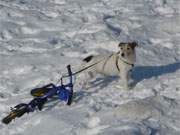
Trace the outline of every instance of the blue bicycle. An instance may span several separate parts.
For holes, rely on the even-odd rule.
[[[66,102],[67,105],[71,105],[73,96],[73,80],[72,76],[73,76],[70,65],[67,66],[68,71],[69,83],[65,85],[64,86],[63,81],[61,77],[61,85],[59,86],[57,86],[51,83],[45,86],[31,90],[31,94],[34,98],[28,104],[24,103],[21,103],[12,108],[11,107],[11,112],[4,118],[2,120],[3,123],[8,124],[14,119],[17,117],[21,117],[22,116],[26,113],[32,112],[36,109],[42,110],[44,105],[48,100],[49,99],[56,95],[57,95],[59,99],[65,102]]]

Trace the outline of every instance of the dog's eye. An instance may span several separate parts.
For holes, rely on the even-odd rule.
[[[122,46],[120,49],[123,50]]]
[[[129,46],[127,49],[128,50],[130,50]]]

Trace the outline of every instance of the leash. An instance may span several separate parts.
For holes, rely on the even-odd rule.
[[[73,73],[72,72],[72,76],[76,76],[75,75],[80,73],[98,64],[104,60],[105,59],[107,58],[104,58],[100,60],[82,69]],[[117,56],[116,61],[116,65],[119,72],[120,70],[120,69],[118,65],[118,59],[122,59],[120,60],[127,64],[132,66],[133,68],[134,64],[128,62],[121,58],[122,57]],[[61,77],[59,81],[61,80],[61,82],[63,78],[66,78],[70,76],[68,75],[65,75],[61,76]],[[108,59],[114,55],[112,54],[109,56],[108,56],[107,60]],[[115,53],[117,54],[121,53],[119,52]]]
[[[106,58],[104,58],[100,60],[82,69],[76,72],[72,73],[72,77],[73,76],[86,70],[98,64],[104,60]],[[61,79],[69,77],[69,75],[65,75],[61,77]],[[113,54],[108,57],[109,59]]]
[[[104,58],[100,60],[82,69],[76,72],[72,73],[71,72],[71,76],[75,76],[75,75],[84,71],[90,68],[91,67],[92,67],[97,64],[104,60],[106,58]],[[63,81],[63,78],[67,78],[70,76],[68,75],[62,75],[60,79],[57,79],[59,80],[55,83],[58,84],[60,81],[62,85]],[[110,58],[113,54],[109,56]]]

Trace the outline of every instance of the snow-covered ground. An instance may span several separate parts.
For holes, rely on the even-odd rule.
[[[0,123],[0,135],[7,135],[85,135],[176,135],[180,135],[180,0],[0,0],[0,119],[8,114],[10,107],[22,102],[28,102],[32,98],[29,93],[31,89],[38,86],[42,86],[50,82],[57,82],[61,74],[66,72],[66,65],[71,64],[75,69],[80,63],[81,59],[91,54],[105,53],[108,51],[116,51],[117,42],[136,41],[140,44],[137,50],[137,61],[136,66],[133,71],[133,78],[135,81],[133,89],[128,91],[118,87],[118,80],[115,78],[97,78],[96,85],[88,90],[83,89],[78,85],[75,86],[76,96],[71,107],[66,106],[58,100],[48,103],[42,111],[27,114],[7,125]]]

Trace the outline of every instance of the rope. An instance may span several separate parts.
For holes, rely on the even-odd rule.
[[[82,69],[76,72],[72,73],[72,77],[73,76],[86,70],[90,68],[91,67],[95,66],[96,65],[105,59],[106,58],[104,58],[100,60]],[[60,78],[65,78],[69,77],[69,75],[65,75]],[[113,55],[108,56],[111,57]]]
[[[98,64],[104,60],[105,59],[107,58],[104,58],[100,60],[82,69],[76,72],[72,73],[72,76],[76,76],[75,75],[80,73]],[[132,66],[133,68],[134,64],[130,63],[127,61],[126,61],[120,57],[117,57],[117,59],[120,59],[125,63]],[[66,78],[70,76],[68,75],[65,75],[61,76],[62,77],[58,80],[59,81],[57,82],[62,81],[63,78]],[[108,58],[112,57],[113,55],[112,53]],[[116,64],[118,64],[118,60],[116,60]],[[117,54],[121,53],[119,52],[115,53]],[[119,67],[118,68],[117,66],[118,70],[120,70]]]

